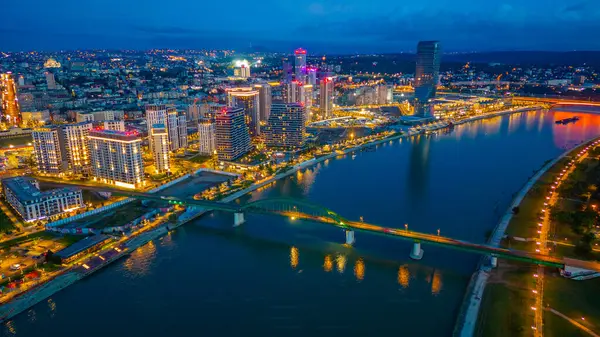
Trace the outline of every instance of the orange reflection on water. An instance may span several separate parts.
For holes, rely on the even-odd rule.
[[[410,277],[410,273],[407,266],[405,265],[399,267],[397,279],[398,283],[405,289],[409,287]]]
[[[554,144],[559,148],[571,147],[583,140],[582,135],[589,135],[584,138],[589,138],[600,133],[600,116],[598,115],[587,113],[582,113],[563,111],[553,111],[553,114],[548,114],[548,116],[553,116],[553,121],[569,118],[576,116],[580,119],[573,123],[562,125],[552,124]]]
[[[431,284],[431,290],[433,295],[438,295],[441,290],[442,286],[441,274],[436,270],[434,270],[434,271]]]
[[[333,267],[333,263],[332,259],[330,255],[326,255],[324,259],[324,261],[323,268],[325,272],[329,272],[332,271]]]
[[[336,266],[337,270],[339,273],[343,273],[345,269],[346,263],[346,257],[343,255],[339,254],[336,258]]]
[[[153,241],[149,241],[147,244],[140,247],[132,252],[124,263],[125,269],[137,275],[143,275],[147,274],[150,268],[151,263],[155,259],[156,255],[156,246]]]
[[[298,266],[299,260],[299,252],[297,248],[293,246],[292,245],[290,252],[290,264],[293,269],[294,269]]]
[[[364,262],[362,258],[359,258],[355,263],[354,270],[354,274],[358,281],[362,281],[364,278],[365,270],[365,266]]]

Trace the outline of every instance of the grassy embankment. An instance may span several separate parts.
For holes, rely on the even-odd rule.
[[[597,158],[600,151],[590,151],[590,158],[584,159],[561,185],[558,193],[561,197],[552,211],[552,221],[549,240],[566,242],[570,246],[549,244],[552,254],[582,259],[597,259],[597,253],[589,250],[597,245],[595,241],[588,242],[590,232],[594,231],[598,220],[597,212],[590,212],[592,203],[600,204],[595,200],[596,186],[600,185],[600,166]],[[500,261],[498,268],[493,271],[484,294],[477,333],[481,336],[530,336],[533,319],[533,312],[530,308],[534,295],[532,291],[535,284],[532,276],[536,266],[510,261]],[[574,319],[578,317],[582,323],[597,332],[600,325],[600,307],[595,305],[600,299],[600,295],[596,290],[600,285],[600,280],[574,281],[560,277],[557,270],[547,270],[545,279],[544,304]],[[517,213],[511,221],[507,230],[508,239],[504,240],[502,245],[509,248],[530,251],[535,251],[535,241],[524,242],[513,239],[515,237],[528,239],[537,237],[538,222],[544,202],[553,182],[570,158],[566,158],[560,161],[544,174],[529,192],[520,205]],[[544,318],[544,333],[548,336],[577,336],[580,332],[572,324],[564,319],[546,310]],[[586,320],[581,320],[584,315]]]

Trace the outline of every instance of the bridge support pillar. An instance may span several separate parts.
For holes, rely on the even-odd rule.
[[[351,245],[355,243],[355,238],[354,231],[350,230],[345,230],[345,232],[346,244]]]
[[[244,213],[242,212],[238,212],[234,213],[234,227],[235,227],[239,226],[245,222]]]
[[[492,268],[496,268],[497,266],[497,256],[493,255],[490,258],[490,264]]]
[[[413,247],[413,248],[410,254],[410,258],[416,260],[421,260],[423,256],[425,250],[421,249],[421,245],[419,241],[415,241]]]

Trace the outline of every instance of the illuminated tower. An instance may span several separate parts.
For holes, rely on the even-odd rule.
[[[235,64],[234,75],[238,77],[245,78],[249,78],[251,74],[250,73],[250,65],[248,61],[246,60],[237,60],[239,61],[235,61]]]
[[[265,132],[267,146],[273,147],[292,148],[299,148],[303,146],[305,133],[305,107],[299,103],[273,103],[270,116]]]
[[[46,127],[33,130],[32,134],[34,153],[36,161],[38,172],[42,174],[58,175],[63,172],[63,155],[61,150],[60,137],[60,128],[55,126],[53,127]]]
[[[71,171],[76,174],[85,174],[89,173],[90,163],[89,133],[92,128],[92,122],[82,122],[82,123],[63,125],[62,128],[62,135],[66,152],[66,159]]]
[[[218,159],[229,161],[235,160],[251,150],[251,146],[248,128],[245,122],[244,109],[241,107],[228,107],[223,109],[217,113],[215,125],[215,141]]]
[[[170,159],[169,144],[167,130],[164,124],[154,124],[150,130],[150,134],[152,145],[153,143],[152,153],[154,161],[155,173],[161,173],[170,171]]]
[[[19,125],[21,122],[21,116],[20,109],[17,97],[17,90],[12,73],[8,72],[9,73],[0,74],[0,93],[2,116],[2,120],[6,121],[9,125]]]
[[[327,119],[332,117],[333,111],[334,87],[334,83],[332,77],[326,77],[321,80],[320,84],[319,99],[319,103],[320,115],[321,119]]]
[[[144,170],[141,146],[142,140],[136,132],[128,132],[108,130],[92,130],[89,137],[90,141],[92,171],[95,180],[125,188],[135,188],[144,186]]]
[[[254,88],[259,91],[259,117],[260,121],[266,122],[268,118],[270,112],[272,101],[272,89],[270,84],[266,83],[254,84]]]
[[[300,49],[296,49],[294,53],[295,57],[294,69],[295,75],[296,80],[303,82],[305,82],[305,77],[307,73],[306,60],[306,55],[307,53],[305,49],[299,48]]]
[[[420,116],[427,117],[433,116],[433,105],[429,102],[436,96],[436,89],[439,76],[439,71],[441,59],[441,49],[439,41],[419,41],[417,48],[417,56],[415,76],[415,114]]]
[[[250,87],[241,87],[239,88],[231,88],[227,90],[227,105],[230,107],[239,107],[244,109],[246,122],[252,135],[255,136],[260,135],[260,108],[259,91],[256,90]]]
[[[215,124],[211,121],[207,119],[204,119],[199,122],[198,126],[199,142],[199,153],[202,155],[206,155],[210,156],[214,154],[215,148]]]

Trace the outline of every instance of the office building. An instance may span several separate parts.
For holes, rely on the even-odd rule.
[[[200,121],[198,125],[199,143],[199,151],[200,155],[208,156],[212,156],[216,148],[215,143],[215,123],[207,119],[205,119]]]
[[[238,88],[231,88],[227,90],[227,103],[229,107],[240,107],[244,109],[245,115],[245,120],[249,128],[250,135],[256,136],[260,135],[260,110],[259,91],[249,87],[240,87]]]
[[[218,160],[230,161],[235,160],[251,150],[251,145],[248,127],[245,121],[244,108],[240,107],[229,107],[218,112],[216,116],[215,129],[215,143],[217,151]]]
[[[305,85],[299,81],[295,80],[289,83],[286,83],[283,89],[283,98],[285,103],[300,103],[304,104],[306,100]]]
[[[164,124],[154,124],[150,129],[150,133],[151,141],[153,145],[152,150],[153,160],[154,158],[155,173],[161,173],[170,171],[170,161],[169,142],[168,137],[167,130]]]
[[[144,170],[141,146],[141,137],[135,132],[127,132],[107,130],[91,130],[89,136],[90,142],[92,170],[95,181],[99,181],[105,183],[127,188],[137,188],[143,186],[144,182]]]
[[[305,107],[299,103],[274,103],[271,108],[271,112],[265,132],[266,145],[272,147],[279,147],[289,149],[302,147],[304,143],[304,139],[306,131],[305,126],[305,115],[306,117]]]
[[[441,59],[441,47],[439,41],[420,41],[417,47],[417,56],[415,76],[415,114],[424,117],[429,117],[433,116],[433,104],[429,104],[434,97],[435,99],[437,85],[439,78],[439,71]]]
[[[63,152],[61,149],[61,145],[60,138],[61,136],[59,127],[52,126],[52,127],[39,128],[32,131],[33,148],[37,166],[38,173],[46,175],[59,175],[64,172],[63,157]]]
[[[306,58],[307,53],[305,49],[300,48],[295,50],[294,54],[295,58],[294,67],[295,79],[301,82],[305,82],[306,80],[307,71]]]
[[[88,175],[91,163],[90,160],[89,133],[92,128],[92,122],[83,122],[81,123],[63,125],[61,128],[61,133],[65,156],[70,171],[75,174]]]
[[[46,72],[45,73],[46,81],[48,90],[53,90],[57,89],[57,86],[55,81],[55,77],[53,73],[49,71],[48,71]]]
[[[104,129],[108,130],[119,131],[126,131],[125,126],[125,124],[123,120],[104,120],[103,125]]]
[[[19,103],[17,89],[12,73],[11,72],[0,74],[0,96],[2,116],[2,120],[6,122],[11,125],[16,125],[18,126],[21,122],[21,116]]]
[[[332,77],[325,77],[320,81],[319,102],[319,114],[320,119],[327,119],[333,117],[333,111],[334,89],[334,83]]]
[[[259,120],[262,122],[267,122],[272,102],[272,89],[270,84],[266,83],[255,84],[254,87],[259,93]]]
[[[3,191],[5,199],[11,206],[26,222],[30,222],[47,218],[84,207],[84,204],[81,189],[71,188],[62,188],[44,191],[40,191],[39,184],[35,179],[27,177],[13,177],[2,180]]]

